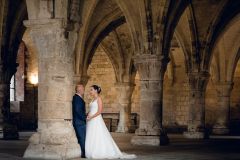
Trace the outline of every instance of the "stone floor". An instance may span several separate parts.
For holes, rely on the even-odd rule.
[[[185,139],[180,135],[169,135],[171,141],[170,145],[166,146],[155,147],[143,146],[134,146],[130,145],[131,134],[126,135],[122,134],[113,133],[112,135],[122,151],[124,152],[137,154],[137,160],[240,160],[240,137],[220,137],[214,136],[207,140],[193,140]],[[27,138],[32,134],[28,132],[24,132],[20,134],[21,139],[17,141],[13,140],[14,141],[8,141],[0,140],[0,160],[20,160],[28,144]]]

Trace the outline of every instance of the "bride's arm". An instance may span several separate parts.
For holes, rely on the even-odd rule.
[[[98,111],[93,115],[88,117],[88,119],[92,119],[92,118],[96,117],[102,113],[102,107],[103,109],[102,100],[100,97],[97,99],[98,107]]]

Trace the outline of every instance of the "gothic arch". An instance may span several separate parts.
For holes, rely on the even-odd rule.
[[[20,1],[16,2],[12,1],[5,1],[5,10],[4,12],[5,14],[3,18],[3,24],[2,28],[3,36],[6,38],[1,39],[1,43],[4,44],[0,52],[4,70],[5,70],[6,74],[6,80],[9,81],[12,76],[16,71],[17,64],[16,63],[16,58],[19,46],[22,41],[22,38],[26,28],[23,25],[23,20],[27,19],[27,12],[26,5],[24,1]],[[12,17],[13,18],[4,19],[8,17]]]
[[[82,21],[88,23],[80,27],[79,32],[79,36],[76,44],[75,55],[76,59],[75,64],[75,74],[81,76],[87,75],[87,70],[95,51],[98,46],[105,38],[107,36],[115,30],[124,24],[127,26],[128,32],[123,34],[127,34],[127,37],[130,37],[131,41],[130,44],[134,51],[131,51],[130,56],[126,59],[131,59],[132,55],[137,51],[136,46],[132,37],[136,33],[134,28],[134,33],[129,32],[131,25],[127,22],[133,23],[132,15],[129,15],[129,19],[126,19],[125,14],[128,14],[129,11],[126,9],[121,10],[121,7],[129,7],[129,5],[124,6],[126,2],[120,1],[122,2],[116,1],[98,1],[95,3],[91,3],[90,7],[86,5],[86,2],[83,6],[83,10],[87,10],[89,15],[88,19],[84,18]],[[117,59],[120,60],[113,60],[116,59],[113,55],[109,55],[112,54],[108,51],[108,56],[112,62],[114,68],[116,73],[118,73],[116,79],[122,82],[125,77],[131,77],[130,72],[128,72],[130,66],[130,62],[126,62],[123,60],[124,56],[122,56],[124,51],[121,51],[121,43],[118,43],[118,48],[120,55]],[[104,10],[104,14],[99,14],[107,5],[112,5],[114,9],[108,10]],[[120,61],[120,63],[115,63],[116,61]],[[106,47],[104,47],[106,52],[107,51]],[[117,41],[121,41],[119,40],[116,38]],[[91,11],[90,13],[89,7]],[[97,21],[96,19],[97,16]],[[126,57],[126,52],[125,55]]]
[[[210,65],[213,54],[213,50],[216,45],[221,37],[222,33],[223,35],[225,31],[228,24],[240,11],[240,2],[238,1],[232,1],[222,0],[215,15],[212,24],[209,26],[210,30],[207,35],[206,38],[206,43],[207,45],[204,50],[203,60],[201,65],[204,70],[209,70]]]
[[[164,11],[164,15],[163,15],[165,22],[164,28],[163,31],[163,40],[162,50],[163,54],[168,55],[169,53],[170,44],[175,30],[178,23],[180,19],[188,5],[189,2],[187,1],[171,1],[168,3],[170,4],[166,3],[167,6],[165,7],[166,11]]]
[[[195,18],[193,8],[191,4],[189,4],[180,18],[180,19],[177,26],[176,25],[175,33],[176,39],[177,39],[179,44],[183,51],[185,58],[185,62],[186,72],[187,72],[191,71],[192,67],[195,67],[192,65],[195,65],[199,63],[199,61],[200,53],[198,52],[199,48],[199,43]]]
[[[231,20],[225,28],[223,32],[219,36],[216,42],[215,47],[212,52],[212,56],[211,63],[216,69],[216,77],[218,81],[232,81],[238,60],[240,55],[239,56],[240,39],[239,37],[240,31],[238,27],[240,20],[240,15],[237,15]],[[223,63],[219,62],[219,55],[221,59],[222,60],[226,61],[224,64],[226,63],[226,66],[223,66]],[[229,37],[227,42],[223,40],[225,39],[225,37]],[[224,70],[226,71],[223,74],[219,71],[221,71]],[[225,49],[225,48],[227,49],[227,54]]]
[[[87,38],[87,34],[90,22],[95,8],[99,1],[97,0],[91,0],[93,1],[88,0],[90,1],[85,1],[82,8],[83,8],[82,23],[81,21],[82,25],[81,28],[79,30],[79,35],[78,39],[76,43],[75,54],[75,73],[78,74],[79,74],[82,66],[79,64],[83,63],[81,61],[82,58],[83,60],[84,52],[84,47],[85,45],[84,40],[85,42]]]
[[[137,8],[133,6],[137,5],[132,2],[134,1],[124,0],[116,0],[116,2],[121,10],[126,19],[127,25],[128,23],[130,33],[134,47],[135,54],[136,53],[140,53],[141,47],[141,42],[139,40],[141,36],[140,31],[141,33],[141,29],[139,27],[141,24],[138,23],[140,22],[132,17],[138,17],[139,19],[140,15],[136,12],[135,12],[134,8]]]
[[[88,40],[86,42],[85,54],[84,59],[84,63],[83,70],[87,70],[88,66],[90,63],[94,53],[97,47],[104,38],[112,31],[116,28],[126,22],[124,17],[119,17],[119,11],[116,15],[114,14],[110,14],[112,15],[108,18],[103,20],[90,35]]]

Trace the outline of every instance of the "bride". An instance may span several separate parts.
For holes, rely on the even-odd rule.
[[[101,97],[99,95],[101,91],[100,87],[96,85],[92,85],[94,86],[91,86],[90,94],[93,98],[93,100],[90,104],[90,110],[87,117],[87,122],[85,147],[86,157],[92,159],[109,159],[124,158],[129,159],[136,158],[136,156],[132,154],[133,155],[123,153],[121,152],[116,144],[113,139],[105,124],[101,115],[103,105]]]

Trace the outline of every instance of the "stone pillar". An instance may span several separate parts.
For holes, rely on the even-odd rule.
[[[186,138],[201,139],[205,137],[205,93],[207,82],[208,82],[209,74],[208,72],[198,72],[196,73],[192,73],[188,74],[189,78],[189,83],[190,89],[189,94],[189,108],[188,127],[188,131],[183,133]]]
[[[80,76],[81,75],[75,75],[74,78],[74,83],[75,85],[79,84],[79,83],[84,85],[85,86],[86,86],[88,81],[90,77],[88,75],[84,75]]]
[[[216,123],[213,128],[213,132],[214,134],[218,134],[222,135],[230,133],[229,132],[229,128],[228,128],[230,116],[230,100],[231,92],[233,88],[233,83],[231,82],[221,82],[223,83],[219,83],[215,86],[217,87],[218,105],[217,115],[217,119]]]
[[[133,144],[140,145],[154,145],[154,146],[168,144],[168,138],[162,127],[162,113],[163,91],[163,80],[164,72],[166,71],[166,67],[169,60],[157,55],[152,55],[146,54],[144,55],[139,55],[135,57],[134,62],[136,66],[140,76],[141,93],[140,98],[140,117],[139,128],[135,131],[136,136],[133,137],[131,141]]]
[[[80,147],[77,141],[75,133],[72,124],[72,116],[71,105],[73,86],[73,52],[69,52],[69,41],[65,38],[65,34],[64,24],[62,19],[42,19],[38,20],[29,20],[24,22],[25,26],[30,29],[30,34],[37,49],[39,54],[38,57],[38,68],[39,70],[38,75],[39,79],[38,92],[38,127],[37,132],[30,139],[30,143],[24,154],[24,158],[39,159],[68,159],[80,157],[81,153]]]
[[[1,111],[0,116],[0,132],[4,133],[2,138],[6,140],[15,140],[19,139],[19,135],[17,127],[12,120],[12,118],[10,114],[10,80],[12,76],[16,71],[16,67],[13,63],[10,69],[8,68],[5,70],[3,70],[3,66],[4,65],[0,64],[0,107]]]
[[[0,133],[4,132],[3,131],[3,127],[4,123],[2,122],[4,122],[3,111],[4,104],[6,93],[5,94],[6,87],[7,86],[3,84],[3,79],[1,78],[5,75],[3,75],[2,67],[3,67],[1,63],[0,65]]]
[[[5,91],[6,85],[0,83],[0,133],[4,132],[3,131],[3,125],[4,125],[3,121],[4,123],[3,118],[4,118],[2,113],[4,105],[5,98],[6,94],[5,96]],[[0,76],[2,76],[1,74]]]
[[[116,132],[120,132],[125,133],[129,132],[129,130],[131,126],[131,99],[134,87],[134,85],[129,83],[116,83],[115,86],[117,90],[118,96],[117,98],[119,103],[120,109],[119,121],[118,126]]]
[[[2,134],[3,133],[3,116],[2,113],[0,113],[0,134]],[[0,97],[0,101],[1,101],[1,97]],[[1,102],[0,102],[0,105],[1,105]],[[0,138],[3,138],[0,136]],[[1,93],[0,93],[1,94]],[[1,95],[0,96],[1,96]]]

